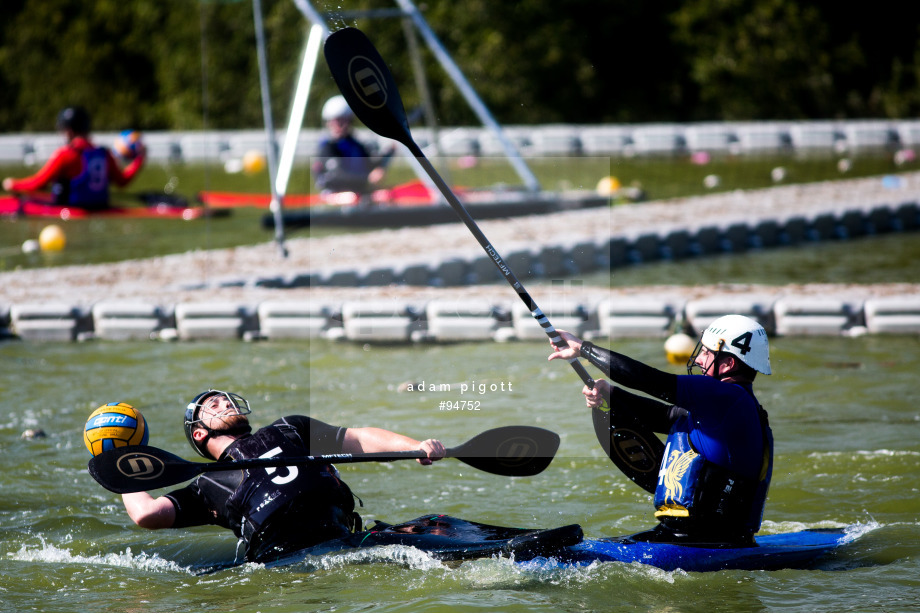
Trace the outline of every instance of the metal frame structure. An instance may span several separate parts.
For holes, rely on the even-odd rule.
[[[299,11],[313,24],[309,31],[283,146],[279,157],[272,118],[261,4],[261,0],[253,0],[253,7],[265,127],[268,144],[268,163],[271,187],[271,210],[274,216],[276,241],[283,256],[287,256],[281,213],[301,128],[309,101],[309,94],[323,41],[331,33],[326,20],[313,6],[309,0],[292,0]],[[514,144],[507,136],[426,21],[412,0],[394,0],[397,9],[366,12],[360,16],[402,17],[418,86],[422,95],[425,112],[437,148],[437,136],[433,108],[425,79],[415,35],[417,31],[482,123],[492,132],[509,161],[530,192],[537,193],[541,191],[540,184]],[[439,193],[416,159],[405,150],[405,156],[413,167],[416,176],[428,186],[432,194]]]

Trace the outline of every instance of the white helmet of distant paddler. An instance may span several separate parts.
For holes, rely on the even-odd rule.
[[[354,115],[344,96],[338,95],[327,100],[323,107],[321,112],[323,121],[329,121],[333,119],[342,118],[351,119]]]
[[[728,352],[756,371],[768,375],[772,373],[769,358],[769,343],[765,329],[754,319],[737,314],[723,316],[713,321],[703,333],[699,344],[713,352]],[[696,357],[698,350],[691,359],[688,365],[692,364]]]

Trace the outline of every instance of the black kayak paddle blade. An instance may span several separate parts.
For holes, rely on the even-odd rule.
[[[648,492],[654,493],[657,487],[658,473],[664,453],[664,445],[654,433],[640,424],[632,417],[619,415],[608,409],[592,408],[592,420],[596,437],[609,458],[629,479]]]
[[[488,430],[474,437],[460,446],[448,450],[448,455],[482,471],[513,477],[531,476],[538,474],[547,468],[552,461],[560,443],[558,434],[543,428],[528,426],[507,426]]]
[[[342,94],[357,117],[371,130],[380,135],[402,143],[415,153],[418,149],[411,136],[405,111],[401,97],[391,72],[375,47],[363,32],[355,28],[348,27],[329,34],[324,45],[324,54],[332,75]]]

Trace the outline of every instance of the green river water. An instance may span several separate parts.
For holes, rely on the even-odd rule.
[[[436,436],[453,446],[490,427],[526,423],[551,428],[563,437],[559,453],[549,469],[536,477],[511,479],[483,473],[450,459],[425,468],[413,463],[342,465],[342,475],[364,502],[363,517],[399,522],[432,512],[509,526],[547,527],[579,522],[590,537],[631,533],[653,524],[650,497],[616,471],[595,441],[578,379],[564,363],[547,363],[545,343],[469,344],[416,347],[313,343],[140,343],[36,344],[9,342],[0,345],[0,444],[5,462],[0,503],[0,608],[4,611],[829,611],[915,611],[920,609],[920,475],[920,415],[915,387],[920,348],[918,337],[775,339],[772,346],[774,375],[758,381],[759,397],[769,411],[776,438],[775,472],[763,532],[772,533],[811,527],[858,525],[863,537],[819,570],[766,572],[668,573],[636,564],[599,564],[577,569],[522,570],[507,560],[481,560],[448,567],[415,550],[394,548],[371,554],[328,556],[273,570],[250,565],[198,576],[198,567],[232,559],[236,540],[214,528],[151,532],[134,527],[116,496],[98,486],[86,472],[87,453],[80,436],[86,416],[100,404],[121,399],[143,410],[152,431],[150,443],[194,459],[179,426],[185,402],[209,385],[239,391],[250,399],[256,426],[288,413],[307,413],[335,424],[382,426],[420,438]],[[660,340],[618,341],[618,349],[666,369]],[[399,384],[409,381],[450,386],[450,392],[400,393]],[[441,401],[480,401],[478,411],[445,411]],[[45,429],[47,438],[28,441],[18,438],[26,428]]]
[[[910,612],[920,610],[920,420],[916,387],[920,337],[910,335],[772,339],[773,376],[757,378],[758,396],[769,412],[776,440],[775,468],[763,533],[852,525],[863,536],[817,569],[777,571],[665,572],[637,564],[601,563],[582,568],[525,570],[506,559],[481,560],[448,566],[409,548],[315,558],[281,569],[247,565],[199,576],[201,567],[233,560],[236,539],[216,528],[150,532],[133,526],[118,497],[101,488],[88,474],[81,430],[89,413],[104,402],[127,401],[142,410],[151,428],[151,444],[199,461],[184,439],[180,420],[187,400],[208,387],[234,390],[249,398],[256,427],[289,413],[302,413],[345,426],[375,425],[456,446],[485,429],[510,424],[538,425],[557,431],[563,440],[555,461],[539,476],[513,479],[482,473],[452,459],[424,468],[413,462],[341,465],[340,471],[364,503],[363,518],[400,522],[435,512],[488,523],[539,528],[580,522],[588,537],[629,534],[653,525],[651,498],[614,469],[596,442],[577,377],[565,363],[546,361],[549,345],[543,342],[397,346],[323,342],[97,342],[69,344],[0,341],[0,448],[5,465],[0,482],[0,611],[217,611],[475,611],[479,612],[614,611],[839,611]],[[831,283],[916,282],[920,249],[915,233],[855,241],[627,268],[586,281],[623,286],[674,282]],[[666,364],[661,340],[617,340],[616,349],[661,368],[677,369]],[[399,392],[400,384],[413,381],[445,390],[425,393]],[[478,410],[446,411],[442,402],[477,402]],[[23,441],[21,432],[41,427],[48,437]],[[531,290],[538,301],[546,289],[535,283]],[[496,285],[497,297],[510,290]]]

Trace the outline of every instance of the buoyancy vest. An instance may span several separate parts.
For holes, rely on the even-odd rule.
[[[338,154],[340,164],[349,172],[359,173],[364,172],[369,172],[370,166],[370,162],[367,150],[358,141],[351,137],[346,137],[335,141],[331,143]]]
[[[352,136],[348,136],[335,140],[326,140],[321,143],[319,157],[323,162],[314,169],[317,185],[322,189],[336,192],[351,191],[363,194],[369,190],[368,176],[374,165],[366,148]]]
[[[691,418],[685,414],[674,422],[667,440],[654,499],[656,517],[667,526],[701,536],[731,539],[751,536],[760,529],[773,467],[773,437],[764,411],[759,409],[763,434],[763,459],[759,476],[748,477],[710,462],[693,448],[690,440]]]
[[[238,535],[247,545],[247,560],[263,560],[272,554],[303,548],[330,539],[342,536],[354,530],[360,521],[354,511],[354,497],[348,486],[341,480],[335,467],[329,464],[307,464],[284,467],[253,468],[245,471],[245,475],[228,499],[226,509],[232,524],[238,527]],[[225,455],[235,459],[283,456],[302,456],[307,449],[296,430],[289,425],[281,424],[264,428],[238,441]]]
[[[56,203],[83,206],[103,206],[108,204],[109,198],[108,157],[104,147],[91,147],[80,152],[82,163],[82,171],[75,178],[58,180],[52,187]]]

